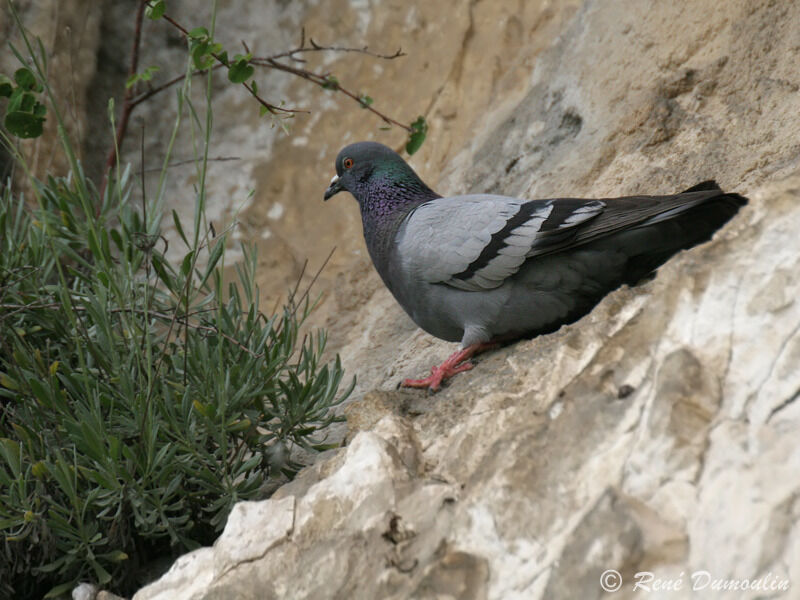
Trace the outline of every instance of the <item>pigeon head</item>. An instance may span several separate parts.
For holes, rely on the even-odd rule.
[[[401,156],[388,147],[376,142],[359,142],[347,146],[340,151],[335,162],[336,172],[324,194],[324,201],[343,190],[350,192],[360,204],[362,211],[388,207],[413,206],[430,199],[439,197],[423,182]]]

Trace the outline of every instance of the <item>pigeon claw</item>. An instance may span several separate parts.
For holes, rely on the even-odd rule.
[[[406,379],[402,382],[402,386],[406,387],[421,388],[427,388],[431,391],[434,392],[439,390],[443,381],[459,373],[472,369],[474,365],[470,362],[464,362],[456,366],[446,368],[445,364],[431,368],[431,375],[423,379]]]
[[[431,368],[431,375],[423,379],[407,379],[402,382],[402,387],[423,388],[427,388],[431,392],[435,392],[439,390],[443,382],[457,374],[472,369],[474,365],[468,359],[477,353],[495,346],[495,344],[489,343],[474,344],[456,352],[449,357],[440,365]]]

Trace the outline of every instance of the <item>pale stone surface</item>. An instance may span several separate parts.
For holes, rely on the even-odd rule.
[[[263,556],[276,545],[284,542],[293,531],[295,512],[295,498],[290,496],[284,499],[261,502],[241,502],[235,505],[230,514],[224,531],[215,544],[214,576],[219,577],[240,563],[257,559]],[[267,525],[255,529],[251,526],[255,522]]]
[[[215,547],[210,548],[200,548],[178,558],[167,573],[135,594],[134,599],[170,600],[177,598],[194,599],[203,597],[206,591],[214,582],[216,559]]]
[[[402,46],[410,56],[386,63],[355,55],[311,58],[310,68],[333,69],[344,83],[375,98],[377,106],[405,122],[425,113],[432,136],[411,162],[439,192],[489,191],[526,196],[596,196],[675,191],[711,177],[752,201],[712,242],[676,257],[649,284],[612,293],[589,316],[557,333],[492,352],[436,396],[393,389],[402,377],[419,376],[453,349],[417,330],[383,288],[366,259],[355,203],[342,195],[323,205],[321,199],[341,144],[372,138],[399,147],[403,133],[377,131],[379,123],[338,96],[283,78],[265,77],[264,95],[317,109],[297,119],[288,138],[271,129],[239,90],[221,90],[215,112],[215,151],[241,160],[212,164],[210,194],[220,223],[241,215],[241,236],[259,243],[262,282],[276,298],[309,258],[312,273],[336,243],[339,250],[315,287],[327,296],[316,319],[329,327],[329,339],[359,382],[348,409],[348,447],[329,455],[266,501],[237,509],[217,545],[184,556],[165,577],[140,591],[135,598],[478,598],[482,599],[601,598],[600,575],[609,568],[619,571],[624,583],[614,598],[642,598],[633,588],[635,573],[648,572],[680,589],[653,591],[647,598],[795,598],[800,581],[800,304],[800,6],[795,2],[534,1],[348,2],[321,3],[223,3],[219,29],[249,41],[258,55],[287,48],[303,26],[318,42],[363,45],[385,52]],[[175,116],[166,95],[141,111],[148,124],[147,156],[155,159],[163,143],[157,128]],[[758,580],[770,589],[692,592],[692,572],[719,580]],[[177,170],[169,195],[179,212],[191,210],[193,172]],[[174,1],[169,8],[192,22],[205,18],[195,3]],[[166,43],[144,65],[181,53]]]
[[[123,600],[122,598],[105,590],[100,590],[95,584],[81,583],[73,589],[71,594],[72,600]]]
[[[71,595],[73,600],[95,600],[99,590],[96,585],[84,582],[75,587],[72,591]]]

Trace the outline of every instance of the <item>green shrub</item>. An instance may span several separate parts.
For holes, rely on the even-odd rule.
[[[32,584],[31,573],[50,584],[88,577],[104,584],[134,570],[155,549],[185,549],[212,542],[234,502],[261,496],[266,479],[278,473],[290,474],[297,466],[286,460],[288,445],[318,449],[317,433],[335,419],[331,411],[351,390],[339,391],[343,373],[338,357],[327,365],[319,361],[326,341],[322,332],[300,338],[298,331],[309,310],[309,300],[288,304],[279,315],[268,318],[260,311],[258,289],[254,284],[255,254],[249,251],[237,266],[238,278],[223,295],[222,265],[226,240],[224,234],[187,252],[179,268],[173,268],[160,250],[161,238],[146,230],[127,193],[117,203],[107,202],[98,217],[87,211],[80,187],[90,187],[78,172],[69,179],[51,179],[39,188],[41,206],[33,210],[6,188],[0,203],[0,494],[0,527],[6,542],[0,549],[0,586],[18,593]],[[201,253],[208,254],[206,267],[194,263]]]
[[[192,229],[186,229],[173,211],[175,225],[186,247],[182,260],[174,266],[165,256],[165,240],[160,236],[162,185],[155,201],[135,200],[129,171],[118,172],[101,197],[84,175],[65,137],[63,148],[72,167],[69,177],[32,181],[34,198],[27,201],[6,186],[0,198],[0,542],[0,597],[35,597],[64,594],[79,580],[91,580],[125,593],[138,584],[139,570],[155,556],[175,553],[214,541],[235,501],[263,497],[270,478],[291,475],[299,466],[288,459],[293,448],[324,449],[324,428],[337,418],[332,411],[353,389],[342,389],[343,372],[338,358],[323,363],[324,332],[304,335],[299,331],[312,306],[306,295],[298,299],[292,293],[280,314],[266,317],[260,308],[255,253],[247,248],[231,282],[224,279],[227,231],[215,236],[205,219],[205,170],[211,119],[209,104],[198,160],[197,206]],[[181,112],[190,109],[192,127],[199,127],[198,111],[188,103],[188,77],[179,96]],[[34,65],[38,79],[49,94],[40,66]],[[5,137],[4,143],[13,154],[15,146]],[[49,104],[60,121],[53,97]]]

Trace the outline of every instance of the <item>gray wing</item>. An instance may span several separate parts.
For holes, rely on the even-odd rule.
[[[402,266],[413,278],[432,283],[443,283],[463,290],[476,291],[496,288],[517,271],[527,258],[567,246],[577,233],[577,227],[602,213],[606,203],[598,200],[565,199],[528,201],[496,195],[469,195],[437,199],[421,205],[409,214],[398,235],[397,248]]]

